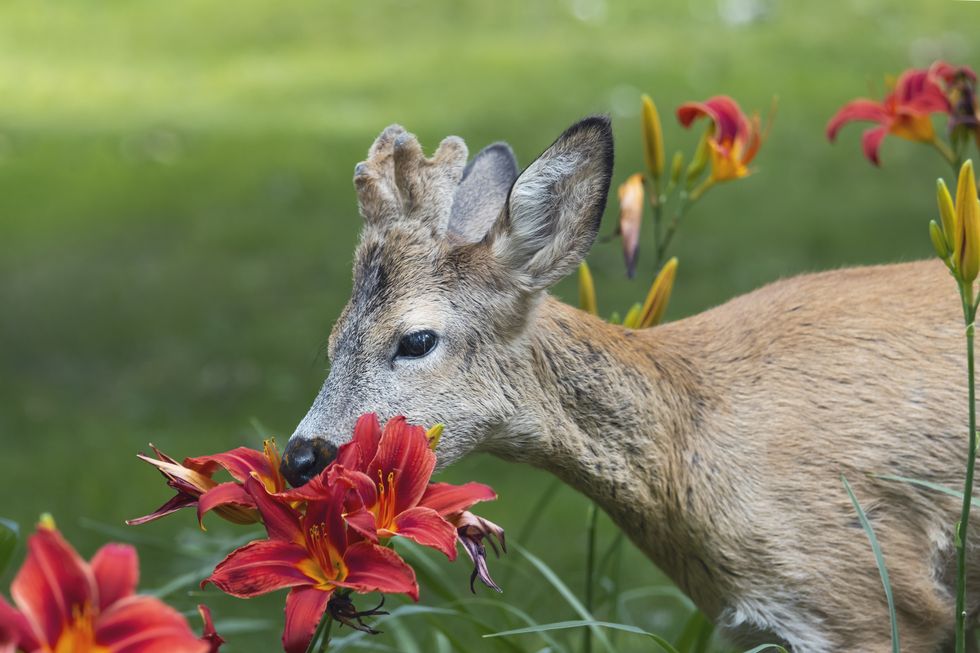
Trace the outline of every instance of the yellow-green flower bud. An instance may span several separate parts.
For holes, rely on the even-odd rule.
[[[929,224],[929,233],[935,251],[937,255],[941,260],[946,261],[950,253],[948,244],[940,226],[934,219]]]
[[[978,199],[972,161],[968,159],[961,168],[957,187],[956,212],[955,267],[962,281],[972,284],[980,271],[980,203]]]
[[[956,225],[955,210],[952,198],[946,185],[943,179],[937,179],[937,199],[943,232],[948,243],[952,243],[956,233]]]
[[[657,325],[662,319],[667,307],[676,275],[678,259],[673,256],[663,267],[652,284],[643,306],[639,320],[639,328],[646,328]]]
[[[665,158],[661,122],[655,104],[649,96],[642,95],[642,118],[641,127],[646,164],[651,176],[655,180],[659,179],[664,169],[664,162]]]
[[[689,189],[695,184],[709,163],[711,147],[710,140],[714,132],[713,123],[704,132],[699,142],[693,158],[688,167],[686,173],[686,184]]]
[[[671,174],[670,183],[675,186],[679,182],[683,169],[683,161],[684,157],[682,151],[676,151],[673,156],[671,167]]]
[[[635,303],[628,311],[623,321],[623,326],[632,329],[638,328],[640,315],[643,306],[639,303]]]
[[[586,262],[582,261],[579,267],[579,306],[582,310],[587,312],[592,315],[597,315],[597,303],[593,277],[589,268]]]

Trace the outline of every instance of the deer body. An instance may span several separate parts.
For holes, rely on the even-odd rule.
[[[912,485],[872,477],[889,473],[961,488],[966,444],[963,334],[954,285],[939,262],[848,269],[784,280],[685,320],[638,332],[614,326],[553,300],[545,289],[577,266],[593,244],[613,168],[609,121],[592,117],[572,127],[521,175],[505,145],[487,147],[464,169],[467,152],[459,139],[446,139],[431,160],[423,157],[417,141],[398,126],[386,129],[354,173],[365,229],[356,254],[353,295],[330,336],[331,375],[287,446],[282,470],[295,485],[322,469],[363,411],[446,425],[437,453],[443,466],[476,449],[547,469],[600,504],[641,550],[682,588],[706,614],[742,644],[782,641],[798,653],[890,651],[887,609],[873,554],[840,479],[845,474],[876,530],[891,576],[905,652],[932,653],[950,644],[953,630],[954,554],[952,532],[960,510],[957,498]]]

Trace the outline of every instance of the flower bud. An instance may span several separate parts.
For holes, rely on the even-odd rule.
[[[444,424],[440,423],[437,423],[426,431],[426,437],[430,449],[434,451],[438,445],[444,429]]]
[[[640,314],[643,306],[639,303],[635,303],[628,311],[623,321],[623,326],[627,328],[634,329],[638,328]]]
[[[597,304],[593,278],[590,270],[586,262],[582,261],[579,267],[579,305],[580,309],[592,315],[597,315]]]
[[[683,168],[683,153],[680,151],[676,151],[673,156],[671,167],[671,175],[670,182],[673,186],[679,183]]]
[[[709,163],[711,147],[710,142],[714,129],[713,125],[709,125],[703,134],[699,142],[693,158],[688,167],[686,173],[686,183],[688,188],[692,188]]]
[[[947,260],[950,254],[948,244],[938,223],[933,219],[929,224],[929,231],[931,240],[935,251],[938,257],[943,261]]]
[[[649,96],[643,94],[642,101],[642,118],[641,127],[646,165],[653,179],[658,180],[664,169],[664,151],[662,131],[660,119],[655,105]]]
[[[619,229],[628,278],[632,278],[635,272],[636,258],[639,242],[644,206],[644,192],[643,175],[639,173],[634,173],[618,189],[618,196],[620,204]]]
[[[937,179],[937,201],[940,214],[942,229],[948,244],[951,243],[955,236],[956,232],[956,221],[954,204],[947,187],[943,179]]]
[[[667,307],[676,275],[676,271],[678,264],[678,259],[674,256],[663,267],[652,284],[641,312],[638,328],[646,328],[657,325],[662,319]]]
[[[957,235],[955,245],[955,261],[956,269],[962,281],[972,284],[980,271],[980,203],[978,199],[972,161],[968,159],[961,168],[957,187],[956,212]]]

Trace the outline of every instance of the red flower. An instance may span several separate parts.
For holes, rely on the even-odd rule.
[[[707,141],[711,149],[711,180],[716,182],[740,178],[750,174],[748,167],[757,153],[762,141],[759,116],[755,115],[750,119],[744,114],[735,100],[727,96],[715,96],[704,102],[689,102],[681,105],[677,110],[677,118],[684,127],[689,127],[697,119],[703,116],[711,120],[713,124],[713,132]]]
[[[182,465],[151,445],[158,459],[139,454],[139,458],[157,467],[167,480],[168,485],[177,490],[177,495],[149,515],[126,521],[130,526],[147,523],[185,507],[196,506],[200,525],[204,514],[212,510],[233,523],[245,524],[258,522],[254,501],[241,484],[254,473],[271,493],[281,492],[286,489],[286,484],[279,470],[280,455],[274,441],[266,439],[263,452],[244,447],[240,447],[224,453],[185,459]],[[225,469],[235,481],[220,483],[211,478],[220,467]]]
[[[111,543],[101,548],[89,563],[85,562],[52,525],[42,524],[28,541],[28,556],[10,587],[16,609],[0,596],[0,651],[11,653],[15,651],[58,653],[206,653],[216,651],[222,642],[210,624],[209,613],[201,605],[202,615],[207,615],[205,637],[200,639],[193,634],[183,616],[157,599],[133,594],[138,578],[138,560],[135,550],[129,545]]]
[[[933,143],[936,138],[930,117],[934,113],[949,113],[951,109],[949,100],[939,83],[937,74],[926,69],[911,69],[901,74],[893,90],[880,102],[867,99],[856,99],[843,106],[829,122],[826,129],[828,139],[833,141],[842,126],[850,121],[870,121],[879,125],[865,131],[862,136],[862,148],[866,157],[875,165],[879,165],[878,151],[884,136],[891,134],[909,140]]]
[[[479,483],[468,483],[462,486],[429,482],[437,461],[422,427],[409,425],[403,416],[391,419],[382,431],[375,414],[366,414],[358,420],[352,441],[342,446],[334,463],[303,487],[282,495],[291,499],[314,499],[329,493],[329,487],[340,483],[354,488],[356,493],[348,496],[346,522],[356,531],[371,541],[399,535],[441,551],[452,560],[456,557],[456,528],[443,517],[465,510],[477,502],[497,498],[492,489]]]
[[[343,502],[347,487],[335,486],[324,496],[308,501],[304,515],[288,503],[270,495],[266,487],[254,478],[248,478],[244,485],[257,506],[270,538],[252,542],[234,551],[222,561],[202,584],[212,583],[225,592],[234,596],[246,598],[288,587],[283,645],[287,653],[300,653],[305,651],[334,591],[338,588],[348,588],[356,592],[406,593],[417,601],[418,593],[414,572],[394,551],[362,539],[355,533],[349,533],[343,518]]]

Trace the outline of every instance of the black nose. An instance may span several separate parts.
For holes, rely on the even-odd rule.
[[[304,484],[323,470],[335,457],[337,453],[337,446],[320,438],[307,439],[303,438],[293,438],[288,443],[283,456],[280,471],[293,488],[298,487]]]

